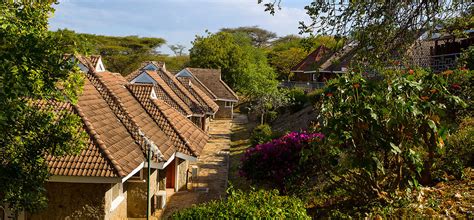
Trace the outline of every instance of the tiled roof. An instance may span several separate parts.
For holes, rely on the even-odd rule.
[[[303,60],[290,70],[293,72],[316,71],[324,71],[328,72],[337,71],[341,71],[343,67],[347,67],[349,64],[356,51],[356,45],[349,43],[339,50],[332,51],[324,46],[320,46]]]
[[[50,108],[56,112],[62,112],[62,114],[77,114],[81,115],[84,123],[84,127],[82,127],[81,132],[86,131],[89,136],[84,149],[77,155],[67,155],[59,157],[49,155],[45,158],[48,164],[49,171],[52,175],[69,176],[117,177],[120,175],[117,171],[116,164],[112,163],[113,158],[109,157],[108,153],[105,153],[106,149],[98,143],[100,143],[95,134],[89,132],[92,125],[88,121],[84,116],[79,107],[74,107],[69,103],[54,101],[47,101],[43,100],[41,101],[37,101],[33,104],[41,109]]]
[[[178,148],[178,151],[191,155],[199,156],[200,153],[209,138],[203,131],[188,119],[162,100],[150,98],[153,89],[153,85],[141,84],[128,84],[128,88],[140,102],[147,111],[160,126],[164,132],[174,140],[175,144]]]
[[[130,92],[125,86],[128,82],[120,74],[108,72],[102,72],[97,74],[100,79],[119,99],[122,104],[141,130],[143,132],[154,142],[159,149],[163,155],[165,160],[169,159],[175,151],[173,144],[171,140],[160,128],[154,121],[138,101],[134,97]]]
[[[213,114],[218,111],[219,107],[210,97],[209,95],[208,95],[203,91],[197,85],[192,83],[193,82],[189,80],[189,78],[178,77],[178,80],[182,83],[184,87],[188,89],[189,92],[193,95],[206,110],[206,112]]]
[[[198,101],[196,97],[183,85],[179,81],[176,77],[165,69],[163,63],[152,61],[148,61],[143,63],[139,69],[126,76],[127,81],[131,81],[138,77],[144,71],[162,88],[156,88],[156,92],[165,92],[170,98],[166,99],[163,97],[161,98],[174,108],[181,112],[186,112],[185,116],[191,115],[186,111],[186,108],[190,109],[193,115],[202,115],[206,113],[207,105]],[[142,68],[146,67],[149,64],[153,64],[159,68],[155,71],[156,70],[143,70]],[[174,100],[174,103],[169,101],[170,99]],[[175,98],[177,97],[182,101],[179,101]],[[182,104],[184,103],[187,107]]]
[[[90,62],[93,66],[94,68],[98,66],[97,65],[99,61],[101,58],[101,56],[99,55],[91,55],[87,57],[86,57]]]
[[[291,70],[292,72],[301,71],[313,71],[320,67],[319,66],[319,65],[322,60],[326,58],[329,52],[329,48],[326,47],[322,45],[317,48],[304,59],[299,63],[292,68]]]
[[[216,99],[222,99],[238,101],[238,97],[233,91],[221,78],[221,71],[217,69],[212,69],[192,68],[186,68],[196,79],[200,83],[202,83],[204,87],[210,90],[216,97]]]
[[[189,106],[173,91],[163,79],[156,74],[156,72],[150,71],[146,71],[156,82],[155,87],[155,91],[159,99],[163,100],[164,101],[177,110],[186,116],[194,114],[193,113],[193,112]]]
[[[86,77],[82,95],[79,97],[78,104],[84,117],[91,125],[91,134],[95,134],[99,144],[103,144],[105,152],[110,158],[113,158],[112,162],[116,165],[115,168],[118,169],[120,176],[125,176],[141,164],[145,159],[145,155],[140,145],[138,145],[125,126],[116,115],[104,98],[94,86],[88,78]]]

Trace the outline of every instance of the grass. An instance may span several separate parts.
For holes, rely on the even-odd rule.
[[[245,121],[247,122],[238,123],[234,124],[232,130],[230,152],[229,181],[235,189],[239,189],[246,190],[250,189],[250,183],[244,178],[239,175],[239,169],[241,162],[240,160],[245,152],[245,150],[251,146],[249,139],[251,132],[256,125],[256,122],[251,122]],[[239,117],[243,117],[241,114]]]

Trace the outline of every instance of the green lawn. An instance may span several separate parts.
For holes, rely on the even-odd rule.
[[[252,122],[246,123],[235,123],[232,129],[230,153],[229,182],[237,189],[248,190],[251,184],[244,178],[238,175],[240,163],[242,162],[240,160],[244,153],[246,149],[250,147],[249,137],[252,130],[256,125],[256,123]]]

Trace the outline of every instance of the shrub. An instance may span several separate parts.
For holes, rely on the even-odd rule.
[[[272,132],[271,128],[268,124],[264,124],[258,126],[253,129],[250,139],[252,146],[256,146],[256,145],[265,143],[271,140],[272,138]]]
[[[298,88],[294,88],[290,90],[289,89],[288,95],[291,104],[290,109],[293,113],[294,112],[301,110],[308,101],[308,98],[303,90]]]
[[[462,178],[464,175],[464,168],[474,165],[474,118],[466,118],[460,125],[458,130],[448,137],[446,143],[446,152],[441,162],[442,164],[442,169],[458,178]]]
[[[300,133],[293,132],[267,143],[258,145],[255,147],[247,149],[243,158],[242,159],[242,165],[240,170],[240,174],[250,180],[269,183],[280,188],[280,189],[285,190],[285,183],[296,175],[300,170],[300,163],[303,150],[322,140],[324,136],[319,133],[308,133],[304,132]]]
[[[171,218],[174,219],[311,219],[306,213],[306,210],[302,201],[296,198],[285,196],[280,196],[276,190],[268,191],[262,190],[245,193],[239,190],[235,192],[231,190],[226,200],[214,201],[200,205],[195,205],[192,207],[173,214]]]
[[[313,104],[315,104],[321,100],[321,97],[324,92],[324,90],[322,89],[317,89],[313,91],[312,91],[307,94],[307,99]]]
[[[360,202],[376,201],[389,202],[393,200],[391,196],[398,189],[414,185],[432,183],[432,168],[435,160],[443,144],[443,139],[439,132],[443,130],[445,116],[448,111],[447,106],[453,106],[463,104],[459,97],[452,95],[448,90],[447,76],[440,74],[434,74],[419,70],[408,70],[403,73],[385,75],[381,80],[370,80],[357,73],[345,74],[329,82],[325,90],[322,102],[320,106],[321,131],[327,135],[325,140],[326,154],[321,154],[322,151],[313,152],[312,157],[323,160],[330,157],[334,162],[324,168],[324,172],[328,174],[328,180],[338,187],[346,191],[353,198]]]

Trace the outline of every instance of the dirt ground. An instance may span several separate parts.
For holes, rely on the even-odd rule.
[[[229,169],[229,152],[231,140],[231,133],[232,125],[242,119],[239,117],[235,117],[234,120],[213,120],[210,125],[210,133],[211,138],[207,145],[205,146],[197,163],[195,164],[190,164],[190,166],[195,165],[199,166],[199,178],[193,183],[188,184],[189,191],[183,191],[175,193],[171,196],[168,199],[167,205],[162,215],[165,219],[173,213],[178,210],[192,206],[192,205],[206,202],[224,197],[227,188]],[[197,192],[191,189],[193,188],[208,189],[208,192]]]

